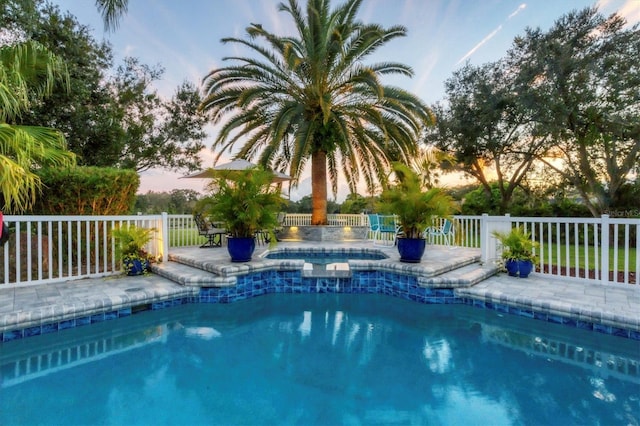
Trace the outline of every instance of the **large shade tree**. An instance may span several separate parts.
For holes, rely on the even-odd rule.
[[[242,140],[242,145],[235,155],[239,158],[257,159],[260,164],[282,171],[286,169],[298,181],[307,162],[311,161],[312,197],[312,225],[327,224],[327,175],[335,194],[338,176],[341,169],[352,192],[362,178],[372,191],[376,183],[385,181],[392,161],[399,160],[405,162],[417,151],[417,141],[424,126],[432,121],[431,113],[419,98],[404,90],[382,84],[381,77],[388,74],[412,75],[411,68],[401,63],[382,62],[365,65],[365,59],[387,42],[407,34],[403,26],[385,28],[375,24],[364,24],[356,18],[362,0],[349,0],[331,10],[329,0],[308,0],[305,15],[296,0],[289,0],[288,4],[281,3],[278,9],[289,14],[295,26],[295,35],[281,36],[271,33],[258,24],[251,24],[247,29],[248,38],[224,38],[222,43],[234,43],[249,49],[254,55],[245,57],[227,57],[232,65],[212,70],[204,79],[205,98],[200,106],[216,122],[226,118],[213,145],[220,155]]]
[[[518,72],[518,77],[523,88],[521,100],[526,103],[538,123],[540,131],[553,138],[556,152],[560,154],[562,165],[548,164],[576,187],[592,214],[598,216],[620,202],[621,189],[637,170],[640,162],[640,23],[627,27],[625,19],[618,15],[604,16],[593,7],[565,14],[546,33],[539,29],[527,29],[525,35],[516,39],[509,56]]]
[[[36,125],[55,128],[65,135],[69,149],[77,155],[79,164],[87,166],[132,168],[140,172],[152,168],[193,171],[201,168],[200,154],[206,134],[203,130],[206,120],[196,111],[201,99],[199,90],[195,85],[186,82],[179,86],[171,98],[161,96],[153,86],[163,75],[162,67],[145,65],[135,58],[126,57],[121,65],[114,69],[111,46],[105,42],[97,42],[91,34],[91,29],[79,23],[73,15],[62,13],[58,7],[38,0],[4,0],[9,7],[0,9],[0,22],[10,23],[14,33],[39,42],[64,61],[69,73],[68,91],[58,87],[45,99],[34,103],[17,118],[16,124]],[[27,4],[32,6],[24,9],[19,6]]]
[[[42,182],[34,170],[42,166],[68,166],[74,164],[75,156],[67,150],[64,136],[56,130],[47,127],[18,125],[13,122],[35,101],[49,94],[57,80],[68,81],[64,63],[49,51],[35,42],[28,41],[0,46],[0,209],[10,212],[20,212],[26,210],[33,202]]]
[[[540,135],[531,117],[532,112],[520,103],[520,91],[512,76],[512,68],[507,65],[505,60],[478,66],[467,65],[457,71],[446,82],[446,104],[434,106],[437,119],[437,130],[429,139],[453,157],[454,168],[462,171],[480,182],[488,198],[491,196],[495,187],[492,183],[493,178],[497,181],[500,198],[499,213],[506,213],[509,209],[514,191],[523,184],[526,177],[530,172],[536,158],[546,152],[548,138],[544,135]]]
[[[35,170],[43,166],[56,166],[65,167],[75,164],[75,156],[68,150],[63,134],[57,130],[41,126],[19,125],[15,124],[34,104],[51,94],[56,84],[58,88],[69,89],[69,76],[64,62],[57,56],[37,42],[26,40],[24,33],[18,32],[15,23],[5,26],[5,20],[0,37],[0,209],[9,212],[20,212],[30,208],[42,183]],[[106,28],[115,29],[120,18],[127,9],[128,0],[96,0],[96,5],[103,16]],[[35,9],[31,3],[25,1],[24,5],[17,2],[15,10],[23,12],[23,17],[34,13]],[[65,84],[60,86],[61,80]],[[5,5],[10,8],[14,5]]]
[[[489,196],[493,189],[484,172],[487,167],[494,168],[501,198],[500,212],[506,212],[515,189],[532,176],[532,162],[535,158],[545,165],[545,171],[555,171],[554,175],[576,188],[591,213],[596,217],[612,207],[628,205],[624,200],[630,181],[640,162],[640,25],[628,26],[620,15],[603,16],[593,7],[563,15],[548,31],[528,28],[523,36],[517,37],[507,55],[499,62],[478,67],[466,66],[447,81],[447,105],[437,107],[438,131],[434,137],[442,148],[452,152],[465,171],[479,180]]]

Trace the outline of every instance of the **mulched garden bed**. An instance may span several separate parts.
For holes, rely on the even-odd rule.
[[[585,278],[587,272],[589,278],[594,279],[596,278],[596,270],[591,270],[587,271],[584,269],[577,269],[574,267],[567,268],[565,265],[560,268],[560,274],[561,276]],[[618,271],[614,278],[614,271],[609,271],[609,281],[615,282],[624,283],[624,271]],[[549,273],[554,275],[558,275],[558,267],[555,265],[546,265],[542,268],[544,273]],[[629,272],[628,277],[628,284],[639,284],[637,280],[637,274],[634,272]]]

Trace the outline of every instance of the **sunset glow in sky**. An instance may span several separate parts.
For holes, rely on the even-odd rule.
[[[504,56],[515,36],[523,34],[526,27],[548,29],[554,21],[569,11],[595,5],[606,15],[616,12],[624,16],[629,23],[640,22],[640,0],[600,0],[596,2],[584,0],[438,0],[363,0],[359,18],[364,22],[381,24],[386,27],[400,24],[408,29],[407,37],[395,39],[379,50],[367,62],[390,61],[400,62],[413,67],[414,78],[398,77],[384,79],[385,83],[399,86],[416,94],[429,104],[442,100],[444,93],[444,81],[467,62],[478,65]],[[94,37],[98,40],[106,39],[113,47],[117,66],[126,55],[133,56],[150,65],[158,64],[165,68],[164,79],[155,85],[160,94],[170,97],[180,83],[186,80],[199,84],[209,70],[225,65],[222,58],[236,54],[247,55],[236,51],[237,45],[220,43],[222,37],[244,37],[246,27],[251,23],[258,23],[271,32],[285,34],[293,31],[289,15],[278,11],[279,0],[130,0],[128,12],[115,32],[105,33],[93,0],[53,0],[63,11],[68,10],[82,23],[94,29]],[[158,170],[143,173],[140,192],[169,190],[178,188],[202,190],[204,182],[197,179],[176,179],[183,175]],[[310,194],[310,183],[302,181],[298,190],[292,190],[292,200]],[[213,154],[208,147],[202,154],[204,167],[212,166]],[[211,127],[209,133],[212,141],[216,129]],[[343,198],[346,193],[342,189],[338,198]]]

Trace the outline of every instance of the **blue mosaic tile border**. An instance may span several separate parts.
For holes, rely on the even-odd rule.
[[[228,303],[272,293],[287,293],[292,294],[317,293],[382,294],[426,304],[462,304],[559,324],[636,340],[640,340],[640,332],[571,318],[498,303],[457,296],[453,288],[431,288],[418,286],[417,277],[384,271],[353,271],[352,277],[303,277],[301,270],[287,271],[268,270],[237,277],[237,285],[226,287],[203,287],[197,296],[174,299],[150,303],[150,310],[156,310],[189,303]],[[132,315],[132,307],[101,313],[69,320],[0,333],[0,341],[4,342],[58,331],[70,328]]]
[[[313,260],[321,260],[328,263],[348,260],[378,260],[389,259],[388,255],[377,249],[363,248],[319,248],[277,248],[264,253],[261,257],[266,259],[287,260],[296,260],[303,259],[314,264]]]
[[[427,288],[417,285],[417,277],[404,275],[382,271],[354,271],[353,277],[303,277],[300,271],[265,271],[238,277],[237,285],[230,287],[218,287],[202,288],[198,296],[189,299],[192,303],[228,303],[270,293],[287,293],[292,294],[315,293],[379,294],[383,294],[423,303],[446,304],[463,303],[464,299],[456,296],[453,289],[439,288]]]
[[[636,340],[640,340],[640,332],[602,324],[573,319],[569,317],[546,313],[492,302],[488,302],[481,300],[468,298],[464,298],[464,304],[485,309],[494,310],[500,312],[548,322],[601,333]]]
[[[131,307],[126,307],[118,310],[103,312],[67,320],[39,325],[11,331],[0,332],[0,342],[6,342],[29,337],[61,331],[67,329],[115,319],[130,316],[134,313]],[[153,310],[161,309],[188,303],[188,298],[179,298],[150,304],[150,309]]]

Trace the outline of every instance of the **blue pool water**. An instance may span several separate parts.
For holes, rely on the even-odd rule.
[[[426,305],[380,295],[318,294],[288,295],[274,294],[231,304],[186,305],[6,343],[0,343],[0,425],[53,424],[219,424],[223,425],[244,424],[360,425],[369,424],[478,424],[487,425],[536,424],[638,424],[640,420],[640,351],[639,342],[465,306]]]

